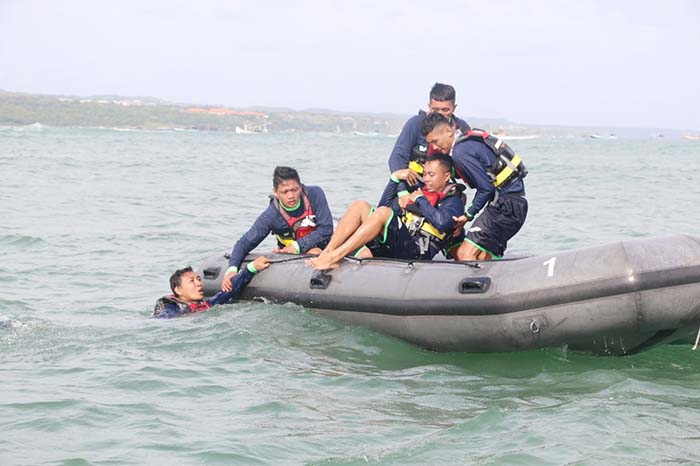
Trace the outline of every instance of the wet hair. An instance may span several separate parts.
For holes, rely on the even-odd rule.
[[[435,153],[428,157],[425,163],[437,161],[440,165],[446,172],[451,173],[453,165],[452,159],[449,155],[441,153]]]
[[[184,274],[189,272],[193,272],[192,266],[188,266],[177,270],[171,275],[170,280],[170,286],[171,290],[175,296],[178,296],[174,289],[179,286],[180,286],[181,282],[181,278]]]
[[[431,100],[442,101],[450,101],[454,103],[456,99],[456,92],[453,86],[446,84],[436,82],[432,88],[430,92],[429,96]]]
[[[273,176],[273,188],[276,189],[282,182],[290,180],[294,180],[301,184],[300,178],[298,172],[294,169],[289,167],[283,166],[277,166],[274,171]]]
[[[443,125],[449,125],[449,121],[446,117],[441,114],[437,112],[432,112],[424,117],[421,123],[421,132],[423,136],[426,136],[432,131],[438,127]]]

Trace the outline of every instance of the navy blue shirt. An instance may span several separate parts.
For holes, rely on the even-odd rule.
[[[276,199],[272,199],[267,209],[262,212],[248,231],[234,245],[229,262],[229,266],[234,266],[238,268],[248,253],[254,249],[270,234],[281,235],[290,230],[288,225],[273,203],[280,202]],[[333,233],[333,222],[332,215],[323,190],[317,186],[305,186],[306,191],[315,217],[316,229],[308,235],[296,240],[300,252],[303,253],[315,247],[324,248]],[[288,212],[291,217],[303,216],[304,210],[303,200],[297,210]]]
[[[419,114],[410,118],[405,124],[397,139],[393,149],[390,155],[388,163],[391,173],[408,167],[412,148],[416,145],[420,145],[429,146],[421,131],[421,123],[426,114]],[[452,120],[462,132],[468,131],[470,127],[467,122],[453,115]],[[406,184],[402,181],[399,186],[399,192],[406,190]]]
[[[472,140],[466,140],[454,145],[452,152],[452,159],[458,173],[472,189],[476,189],[476,193],[471,204],[466,211],[469,217],[473,217],[482,210],[487,203],[493,200],[496,190],[487,171],[496,160],[496,156],[490,148],[484,143]],[[524,183],[522,179],[518,179],[499,190],[501,194],[524,192]]]

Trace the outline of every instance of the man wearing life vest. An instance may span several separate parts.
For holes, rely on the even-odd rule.
[[[236,297],[251,280],[256,273],[269,267],[270,263],[269,259],[264,256],[260,256],[253,261],[248,263],[247,267],[240,273],[230,279],[231,290],[227,292],[220,292],[208,300],[204,300],[204,291],[201,277],[192,270],[190,266],[177,270],[170,278],[170,287],[173,294],[160,298],[157,302],[152,313],[152,317],[159,318],[169,318],[206,311],[215,305],[226,304]]]
[[[441,151],[451,155],[457,173],[469,187],[477,190],[472,203],[467,209],[462,221],[472,221],[481,212],[467,232],[465,239],[453,255],[459,260],[488,260],[501,258],[507,247],[507,243],[521,228],[526,218],[528,209],[523,178],[528,174],[520,157],[499,139],[481,130],[471,130],[464,134],[455,131],[443,115],[434,112],[426,116],[422,123],[422,133],[429,143]]]
[[[410,203],[405,211],[398,206],[398,184],[407,178],[409,169],[398,170],[393,173],[382,197],[381,205],[375,210],[365,201],[356,201],[352,203],[338,225],[328,245],[319,256],[305,261],[312,267],[321,270],[331,269],[336,267],[344,257],[354,252],[357,257],[383,257],[413,260],[417,259],[424,260],[432,259],[435,255],[451,238],[451,233],[455,225],[455,218],[465,211],[459,189],[450,184],[452,165],[450,157],[443,154],[435,154],[427,159],[423,171],[424,188],[409,194]]]
[[[303,186],[297,171],[289,167],[280,166],[275,168],[273,176],[273,194],[267,208],[261,213],[248,231],[236,242],[231,253],[227,270],[222,283],[222,291],[230,291],[230,278],[237,273],[241,263],[248,253],[258,246],[270,232],[277,237],[278,247],[272,252],[289,254],[318,253],[325,247],[333,232],[333,219],[323,190],[317,186]]]
[[[421,152],[430,156],[436,150],[430,147],[421,131],[421,123],[426,113],[422,109],[418,114],[410,118],[405,124],[396,141],[388,162],[391,173],[409,167],[409,162],[412,153]],[[467,122],[457,117],[453,114],[457,106],[455,102],[456,94],[454,87],[450,85],[436,82],[429,93],[428,111],[442,114],[453,128],[465,132],[471,129]],[[409,192],[408,186],[415,185],[418,178],[415,173],[409,172],[407,180],[399,183],[399,203],[403,207],[407,204]]]

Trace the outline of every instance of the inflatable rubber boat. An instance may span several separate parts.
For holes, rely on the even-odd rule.
[[[625,355],[640,352],[654,345],[680,340],[692,342],[700,328],[700,238],[679,235],[671,237],[635,239],[572,251],[487,262],[360,260],[347,258],[337,269],[322,273],[307,266],[301,256],[271,255],[274,264],[257,275],[241,295],[242,300],[263,300],[279,303],[294,303],[346,322],[365,326],[433,350],[475,352],[501,352],[549,347],[560,347],[606,355]],[[207,296],[216,293],[228,264],[227,255],[209,257],[200,268]]]

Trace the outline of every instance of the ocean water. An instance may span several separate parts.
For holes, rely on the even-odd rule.
[[[168,277],[176,267],[198,264],[210,254],[228,250],[267,203],[273,167],[282,163],[298,168],[305,183],[324,186],[335,217],[356,197],[376,202],[388,176],[387,160],[393,138],[319,134],[239,135],[226,133],[117,131],[108,129],[59,129],[36,126],[0,130],[0,465],[235,465],[692,465],[700,463],[700,352],[691,351],[689,344],[662,346],[631,357],[607,358],[571,352],[563,348],[504,354],[438,354],[371,331],[322,318],[298,306],[240,302],[192,317],[163,321],[147,318],[156,299],[168,291]],[[510,244],[509,253],[522,254],[575,249],[628,238],[684,233],[700,236],[700,143],[639,136],[604,140],[561,136],[512,142],[531,170],[526,182],[531,211],[525,227]],[[261,250],[273,247],[267,239]]]

